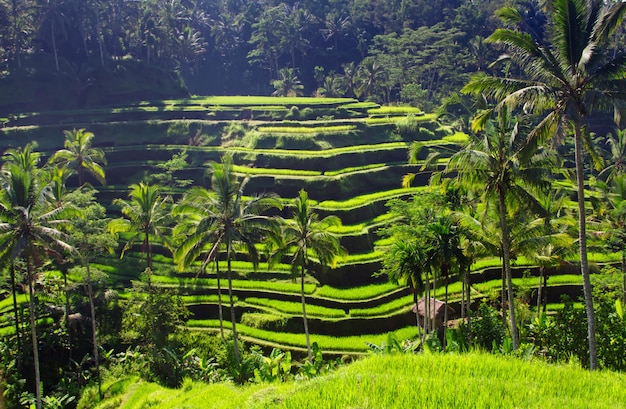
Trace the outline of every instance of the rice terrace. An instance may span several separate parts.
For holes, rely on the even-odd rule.
[[[622,28],[626,4],[572,0],[469,2],[435,0],[265,2],[154,0],[132,2],[0,0],[0,409],[287,408],[626,408],[626,136],[623,112],[626,84],[626,33]]]

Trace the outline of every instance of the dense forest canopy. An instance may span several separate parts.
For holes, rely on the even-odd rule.
[[[304,85],[295,92],[306,95],[347,96],[384,102],[401,102],[418,104],[427,109],[438,104],[442,98],[461,87],[471,72],[484,69],[497,55],[494,50],[488,51],[481,40],[494,30],[497,24],[494,12],[504,1],[418,0],[376,1],[372,0],[237,1],[233,0],[1,0],[0,5],[0,62],[4,79],[22,80],[21,88],[5,85],[3,95],[11,94],[12,101],[2,101],[3,110],[18,111],[21,102],[36,98],[40,107],[70,107],[113,102],[114,98],[143,99],[171,94],[184,94],[186,86],[191,93],[210,95],[234,94],[251,95],[270,95],[275,89],[274,81],[281,80]],[[52,82],[71,92],[63,101],[45,102],[54,94]],[[527,3],[529,24],[534,24],[537,5]],[[117,89],[117,95],[102,97],[102,90]],[[111,78],[117,78],[116,86],[111,86]]]

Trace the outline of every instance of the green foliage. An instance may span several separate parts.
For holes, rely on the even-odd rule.
[[[290,378],[291,374],[292,364],[291,352],[283,352],[276,348],[273,348],[269,356],[264,356],[259,352],[255,350],[251,351],[256,360],[256,367],[254,370],[254,377],[257,382],[267,382],[284,381]]]
[[[251,327],[270,331],[281,332],[283,331],[287,322],[287,318],[283,316],[274,314],[264,313],[252,313],[248,312],[243,314],[241,318],[241,324]],[[269,303],[273,303],[275,301],[265,300]],[[298,306],[301,310],[301,306],[299,303]]]
[[[466,324],[462,324],[461,331],[466,334],[472,345],[479,347],[487,351],[498,350],[502,345],[505,338],[506,330],[501,317],[494,308],[483,302],[476,312],[472,314],[471,327],[468,331]]]
[[[179,297],[168,290],[154,289],[145,294],[138,292],[127,302],[123,322],[123,338],[128,341],[134,341],[147,346],[152,346],[158,349],[165,347],[169,336],[176,333],[184,322],[186,317],[189,313]]]

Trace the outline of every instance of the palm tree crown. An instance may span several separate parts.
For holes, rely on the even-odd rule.
[[[94,134],[82,128],[69,131],[64,131],[65,136],[64,149],[57,151],[50,159],[50,163],[66,166],[77,171],[80,186],[82,186],[84,179],[84,172],[85,170],[97,179],[100,183],[105,184],[105,173],[102,165],[106,165],[106,161],[104,153],[101,149],[91,147]]]

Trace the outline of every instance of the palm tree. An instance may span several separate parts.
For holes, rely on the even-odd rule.
[[[38,409],[42,408],[37,331],[35,317],[34,289],[33,284],[37,267],[45,253],[59,249],[69,251],[73,249],[66,243],[66,236],[56,228],[67,220],[61,219],[65,208],[61,206],[50,209],[45,197],[47,190],[38,175],[39,169],[25,169],[15,163],[6,163],[2,170],[0,198],[0,257],[12,263],[18,258],[24,258],[26,266],[29,294],[29,312],[34,364],[36,404]]]
[[[225,340],[223,322],[221,284],[219,265],[219,250],[223,243],[224,236],[215,222],[218,218],[215,206],[216,196],[210,191],[200,187],[195,187],[185,194],[182,200],[173,209],[173,215],[179,217],[179,221],[174,230],[174,236],[179,242],[173,255],[175,263],[182,269],[193,264],[198,258],[202,258],[201,272],[205,272],[207,266],[211,261],[215,262],[216,270],[218,297],[218,310],[220,325],[220,332],[223,343]]]
[[[113,203],[121,207],[121,212],[127,218],[120,218],[111,221],[108,226],[109,231],[117,238],[118,234],[122,232],[129,232],[133,233],[123,248],[120,257],[124,256],[125,252],[131,248],[139,238],[142,242],[142,252],[146,255],[147,261],[148,275],[152,273],[152,246],[151,237],[165,239],[164,234],[169,222],[170,214],[169,210],[171,200],[170,196],[162,197],[158,185],[149,185],[141,182],[137,184],[131,185],[130,200],[115,199]],[[150,287],[150,276],[147,281]]]
[[[511,238],[507,218],[508,204],[512,201],[525,204],[534,204],[535,199],[529,188],[539,189],[548,187],[546,173],[553,165],[546,159],[550,159],[543,151],[530,155],[525,148],[525,139],[520,133],[520,125],[510,117],[506,109],[499,112],[496,121],[485,122],[485,131],[481,137],[471,140],[467,147],[452,156],[444,173],[456,173],[460,182],[480,190],[485,201],[492,198],[496,200],[501,232],[501,252],[504,274],[507,284],[508,300],[513,348],[518,349],[519,341],[515,313],[511,269]]]
[[[97,179],[100,183],[105,184],[105,172],[101,165],[106,165],[106,161],[103,150],[96,148],[92,148],[93,133],[82,128],[69,131],[64,131],[65,136],[64,149],[58,151],[53,154],[49,160],[50,163],[68,167],[68,168],[77,170],[79,186],[82,186],[84,181],[84,172],[85,170]]]
[[[389,280],[397,284],[405,284],[412,289],[414,305],[418,308],[418,295],[424,293],[426,288],[424,283],[428,281],[426,262],[426,257],[422,248],[413,241],[403,240],[397,240],[392,244],[388,257],[384,258],[382,272],[387,274]],[[422,333],[422,344],[425,339],[427,324],[427,318],[429,315],[429,306],[430,302],[426,302],[426,312],[424,324],[424,330]],[[420,330],[419,314],[416,310],[416,323],[418,331]]]
[[[211,185],[215,195],[207,220],[207,227],[214,229],[217,236],[226,248],[228,286],[235,359],[239,364],[240,360],[232,284],[232,272],[231,263],[236,244],[243,245],[256,268],[259,256],[255,243],[265,233],[271,230],[272,219],[262,214],[268,210],[274,208],[283,208],[277,196],[270,194],[256,196],[246,200],[243,195],[247,179],[239,182],[233,171],[233,164],[232,155],[227,154],[222,157],[222,163],[211,162],[208,167],[211,174]]]
[[[272,235],[272,241],[275,246],[270,257],[270,264],[281,261],[284,256],[291,254],[291,271],[294,278],[299,272],[301,284],[301,299],[305,334],[309,363],[313,359],[306,311],[305,284],[305,276],[312,266],[311,257],[314,257],[321,266],[333,266],[339,256],[345,254],[345,250],[340,244],[339,237],[329,232],[330,228],[341,225],[341,220],[335,216],[328,216],[320,220],[318,215],[313,209],[306,190],[301,190],[295,200],[291,219],[281,219],[279,230]]]
[[[435,220],[426,227],[429,234],[429,246],[426,252],[428,263],[445,282],[445,301],[444,318],[445,326],[447,329],[448,315],[448,283],[450,275],[454,270],[460,271],[460,268],[467,263],[461,244],[461,230],[459,225],[454,222],[451,214],[437,216]]]
[[[297,96],[301,96],[303,92],[304,87],[300,81],[297,76],[297,71],[293,68],[285,68],[287,67],[279,69],[279,79],[271,82],[275,89],[272,95],[277,96],[285,96],[290,97]]]
[[[615,56],[610,51],[609,43],[610,37],[621,24],[626,7],[625,2],[607,2],[580,0],[548,0],[546,8],[550,27],[542,41],[525,32],[508,29],[498,29],[488,38],[489,42],[503,44],[507,49],[506,59],[515,63],[521,68],[525,76],[521,78],[499,77],[482,75],[474,78],[463,88],[462,92],[487,95],[499,101],[499,106],[520,107],[545,116],[527,137],[530,144],[539,143],[549,138],[559,139],[567,129],[573,131],[576,163],[580,261],[587,318],[590,366],[593,371],[597,366],[597,350],[594,312],[587,254],[583,157],[584,148],[589,145],[589,132],[586,121],[589,113],[595,108],[613,104],[617,109],[626,98],[626,59],[623,53]],[[498,12],[505,22],[515,25],[523,21],[521,14],[515,8],[505,8]]]

